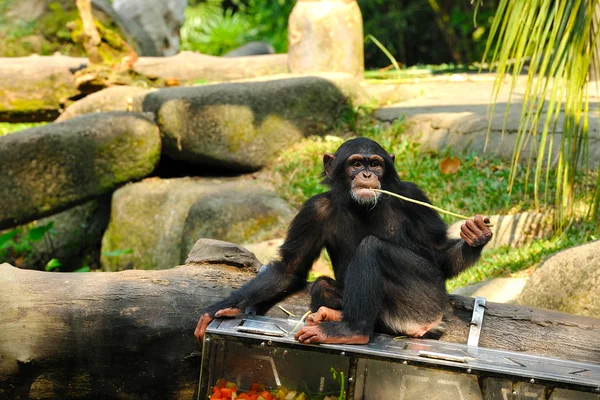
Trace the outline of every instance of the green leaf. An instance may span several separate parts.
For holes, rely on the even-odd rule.
[[[36,227],[29,230],[27,234],[27,239],[28,239],[35,242],[41,240],[44,236],[47,233],[52,229],[54,225],[54,221],[52,221],[47,224],[39,226]]]
[[[89,266],[84,266],[80,268],[72,272],[90,272],[91,270]]]
[[[102,255],[106,257],[117,257],[125,254],[129,254],[133,253],[133,250],[131,249],[116,249],[118,250],[108,251],[102,252]]]
[[[46,264],[45,269],[45,271],[50,272],[56,269],[62,265],[58,259],[54,258],[53,258]]]
[[[22,231],[22,229],[18,228],[7,232],[0,234],[0,248],[5,248],[9,246],[13,243],[12,239]]]
[[[396,71],[396,72],[400,73],[401,71],[399,65],[396,60],[391,53],[387,50],[383,44],[372,35],[368,34],[365,39],[371,39],[388,58],[394,67]]]

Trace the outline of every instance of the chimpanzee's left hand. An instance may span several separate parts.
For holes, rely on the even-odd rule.
[[[485,224],[490,222],[489,218],[482,218],[481,215],[477,215],[471,220],[467,220],[461,227],[460,237],[464,239],[467,244],[472,247],[481,247],[490,241],[493,235],[491,229]]]

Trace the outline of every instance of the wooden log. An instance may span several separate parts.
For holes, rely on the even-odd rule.
[[[64,106],[69,104],[70,100],[82,95],[76,87],[73,71],[88,64],[88,59],[62,56],[37,56],[6,58],[0,57],[0,122],[52,121],[57,117]],[[210,56],[191,52],[183,52],[171,57],[140,57],[134,67],[135,71],[149,76],[180,81],[183,84],[199,80],[212,81],[225,81],[280,74],[288,72],[286,53],[260,56],[230,58]]]
[[[177,79],[183,82],[188,82],[197,80],[216,81],[228,81],[274,75],[288,72],[287,62],[288,58],[287,54],[276,54],[229,58],[212,56],[185,51],[170,57],[141,57],[134,67],[135,71],[151,76],[156,76],[165,79]]]
[[[206,305],[222,298],[254,276],[254,267],[239,267],[248,263],[221,264],[205,257],[204,261],[164,270],[151,271],[135,270],[112,273],[51,273],[18,269],[4,263],[0,267],[0,398],[48,398],[191,399],[196,395],[201,351],[192,334],[201,311]],[[484,319],[480,342],[481,346],[521,351],[529,353],[598,363],[600,359],[600,320],[519,306],[488,303]],[[453,296],[446,317],[449,328],[441,340],[466,343],[473,299]],[[304,291],[281,303],[285,308],[299,315],[308,309],[308,293]],[[279,308],[274,307],[269,315],[286,317]]]

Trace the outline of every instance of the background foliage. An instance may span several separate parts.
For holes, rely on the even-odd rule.
[[[474,26],[474,7],[469,1],[435,0],[358,0],[363,16],[365,37],[370,34],[377,38],[392,54],[403,65],[453,63],[469,63],[481,61],[488,32],[498,0],[487,0],[479,7],[476,17],[477,27]],[[287,21],[295,0],[212,0],[190,1],[182,34],[182,45],[184,49],[196,50],[207,54],[220,55],[250,40],[262,40],[271,44],[278,52],[287,52]],[[371,40],[365,43],[365,60],[367,68],[380,68],[389,65],[389,60]]]

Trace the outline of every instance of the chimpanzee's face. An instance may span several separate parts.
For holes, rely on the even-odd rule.
[[[350,184],[351,196],[357,203],[365,205],[375,205],[381,194],[373,191],[370,189],[381,189],[381,181],[384,175],[385,169],[385,163],[381,156],[374,154],[353,154],[346,159],[345,166],[345,172]]]

